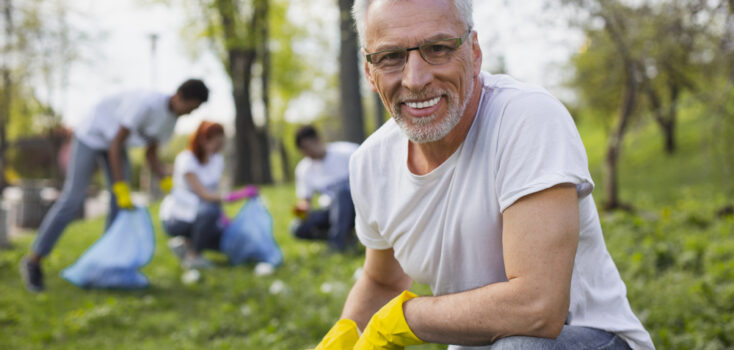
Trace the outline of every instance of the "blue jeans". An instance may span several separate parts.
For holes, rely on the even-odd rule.
[[[355,244],[356,240],[352,232],[354,227],[355,215],[355,211],[348,182],[343,182],[330,187],[328,192],[331,196],[331,203],[327,209],[316,210],[309,213],[305,220],[297,227],[294,233],[296,237],[304,239],[321,240],[328,240],[331,248],[336,250],[341,251]]]
[[[515,350],[526,349],[549,350],[562,350],[566,349],[573,350],[629,350],[630,348],[626,342],[617,335],[602,330],[591,328],[565,325],[560,335],[555,339],[540,338],[523,336],[517,336],[504,338],[497,341],[489,348],[492,350]]]
[[[171,219],[163,221],[163,226],[168,235],[173,236],[182,236],[190,239],[192,249],[197,253],[207,250],[219,250],[220,241],[224,230],[224,227],[220,221],[221,213],[221,208],[218,204],[201,201],[198,207],[197,214],[195,220],[191,223],[175,219]]]
[[[118,212],[117,201],[111,188],[114,181],[111,172],[107,150],[96,150],[89,147],[74,137],[72,141],[68,169],[61,194],[44,218],[31,248],[34,253],[42,257],[49,254],[67,226],[76,216],[77,212],[83,205],[88,187],[94,174],[97,165],[104,169],[110,194],[109,210],[107,218],[106,227],[110,225]],[[126,151],[122,150],[123,176],[128,182],[131,178],[130,167]]]

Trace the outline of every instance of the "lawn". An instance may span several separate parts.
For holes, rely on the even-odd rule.
[[[292,184],[262,188],[263,196],[275,219],[275,235],[285,254],[285,265],[270,276],[255,276],[252,266],[228,267],[221,256],[209,255],[222,266],[206,272],[201,284],[185,285],[180,280],[182,270],[165,245],[166,238],[156,221],[157,248],[154,259],[144,270],[153,283],[149,289],[137,291],[90,291],[78,289],[59,277],[59,272],[73,261],[102,234],[103,218],[73,223],[46,262],[47,293],[29,294],[22,287],[18,277],[17,262],[26,251],[33,236],[28,235],[16,240],[12,250],[0,252],[0,349],[305,349],[314,346],[339,315],[345,297],[363,260],[362,253],[346,255],[329,253],[324,244],[293,240],[289,234],[290,207],[294,201]],[[731,349],[734,345],[734,215],[716,215],[724,206],[733,204],[731,181],[721,169],[731,169],[732,162],[718,167],[719,155],[708,152],[702,126],[696,120],[683,120],[681,126],[679,153],[669,157],[661,156],[659,139],[653,127],[641,125],[626,142],[622,164],[622,198],[636,206],[634,213],[615,212],[602,214],[602,222],[608,246],[627,285],[630,302],[660,349]],[[602,136],[582,124],[580,128],[590,155],[592,172],[600,186],[600,162],[604,144]],[[427,287],[415,285],[413,290],[428,295]],[[446,346],[426,345],[415,349],[442,349]],[[231,215],[238,209],[235,204],[225,207]],[[155,222],[157,208],[155,204],[150,210]],[[599,187],[594,192],[597,200],[602,199]]]

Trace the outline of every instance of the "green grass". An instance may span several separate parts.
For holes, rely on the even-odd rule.
[[[285,254],[285,265],[270,276],[255,277],[251,266],[226,267],[221,256],[209,255],[223,266],[206,272],[201,284],[185,285],[180,281],[182,270],[163,242],[167,239],[156,221],[157,248],[154,259],[144,270],[153,283],[149,289],[137,291],[82,290],[59,278],[59,272],[70,264],[101,235],[104,219],[77,222],[71,225],[45,264],[47,292],[35,295],[24,291],[18,277],[17,262],[26,251],[33,236],[28,235],[16,240],[12,250],[0,252],[0,349],[304,349],[314,345],[338,317],[355,272],[363,262],[362,254],[343,255],[330,253],[322,243],[297,241],[290,237],[287,229],[293,197],[292,184],[263,188],[263,196],[275,219],[275,235]],[[632,130],[623,150],[621,177],[622,199],[638,208],[634,213],[604,213],[602,218],[607,244],[627,284],[630,302],[660,349],[725,349],[734,347],[734,217],[716,217],[715,212],[726,204],[732,204],[731,185],[725,174],[733,163],[718,164],[722,157],[709,149],[707,125],[693,119],[683,119],[680,129],[680,153],[670,157],[662,156],[659,136],[653,125],[639,124]],[[602,199],[600,165],[605,143],[603,133],[582,123],[581,130],[590,158],[592,172],[598,186],[594,196],[598,202]],[[271,286],[282,283],[285,287],[278,293],[271,292]],[[446,346],[426,345],[415,349],[442,349]],[[426,286],[414,286],[420,294],[428,294]],[[236,204],[225,208],[231,215],[237,211]],[[158,207],[150,208],[155,220]]]

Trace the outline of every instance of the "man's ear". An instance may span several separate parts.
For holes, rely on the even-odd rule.
[[[367,79],[370,85],[371,90],[376,93],[378,92],[377,88],[375,84],[373,76],[371,75],[369,63],[365,57],[364,62],[364,70],[365,76]],[[366,53],[364,49],[360,49],[362,54],[364,58],[366,54]]]
[[[471,35],[472,37],[472,52],[474,64],[474,75],[475,77],[479,75],[481,71],[482,67],[482,62],[483,60],[481,48],[478,41],[478,35],[476,31],[473,31]]]

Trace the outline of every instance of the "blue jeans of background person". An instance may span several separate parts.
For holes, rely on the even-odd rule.
[[[196,217],[193,222],[187,222],[175,219],[164,220],[163,225],[166,232],[171,236],[182,236],[190,239],[191,246],[194,251],[199,253],[205,250],[219,250],[220,241],[224,230],[224,225],[219,220],[222,213],[221,207],[217,204],[209,202],[201,201],[198,207]]]
[[[323,209],[311,211],[303,222],[298,226],[294,232],[295,236],[303,239],[328,240],[331,248],[341,251],[356,243],[352,232],[354,227],[355,212],[348,181],[344,181],[332,186],[330,186],[327,193],[331,196],[331,203],[327,209]]]
[[[555,339],[539,338],[534,337],[518,336],[504,338],[497,341],[491,346],[491,350],[518,350],[522,349],[539,350],[562,350],[566,349],[573,350],[629,350],[630,348],[626,342],[618,336],[612,333],[597,329],[584,327],[566,325],[559,336]]]
[[[73,136],[71,147],[70,156],[66,177],[61,194],[44,218],[31,248],[34,253],[42,257],[48,255],[67,226],[77,215],[84,202],[89,184],[90,184],[97,165],[104,169],[110,194],[109,209],[107,219],[106,228],[112,223],[118,211],[117,201],[111,189],[114,182],[110,168],[107,150],[96,150],[89,147]],[[129,182],[131,178],[130,167],[126,151],[123,149],[121,158],[124,178]]]

